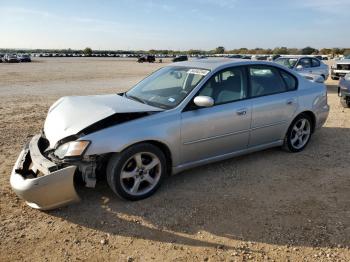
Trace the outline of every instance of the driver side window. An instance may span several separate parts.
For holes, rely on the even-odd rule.
[[[197,96],[208,96],[214,99],[214,105],[217,105],[236,101],[244,99],[247,97],[247,89],[246,76],[245,71],[243,67],[234,67],[225,69],[217,73],[211,77],[199,92]]]

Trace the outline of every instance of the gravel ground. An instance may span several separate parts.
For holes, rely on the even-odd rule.
[[[145,200],[136,202],[126,202],[115,197],[104,180],[94,189],[79,189],[83,202],[46,213],[29,208],[10,190],[9,175],[20,150],[29,137],[40,131],[49,106],[60,96],[111,93],[127,89],[148,74],[161,66],[161,64],[138,64],[134,60],[120,59],[66,58],[35,59],[33,63],[23,64],[0,64],[0,195],[0,261],[75,261],[79,260],[100,261],[104,260],[123,261],[280,261],[350,261],[350,110],[341,107],[336,93],[337,81],[328,81],[328,95],[331,111],[325,126],[315,134],[307,148],[301,153],[291,154],[276,148],[197,168],[169,177],[155,195]]]

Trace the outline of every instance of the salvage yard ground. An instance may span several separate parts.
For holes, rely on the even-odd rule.
[[[315,134],[307,148],[302,153],[290,154],[276,148],[193,169],[168,178],[158,192],[150,198],[136,202],[127,202],[115,197],[105,181],[101,181],[95,190],[83,188],[79,190],[82,198],[82,203],[48,212],[43,212],[29,208],[10,190],[9,175],[20,150],[30,136],[40,132],[49,106],[61,96],[114,93],[126,90],[163,64],[137,64],[135,59],[101,58],[42,58],[27,64],[0,64],[0,247],[0,261],[75,261],[79,260],[100,261],[106,260],[121,261],[231,261],[259,260],[292,261],[350,261],[350,109],[341,108],[337,95],[337,81],[327,80],[329,102],[331,111],[324,128]]]

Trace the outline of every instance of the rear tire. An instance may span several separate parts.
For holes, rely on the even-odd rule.
[[[307,145],[309,142],[311,138],[312,132],[312,121],[310,117],[305,114],[301,114],[295,118],[289,128],[285,137],[283,148],[286,150],[293,153],[302,151]]]
[[[112,155],[108,163],[107,170],[107,181],[111,189],[121,198],[129,200],[140,200],[148,197],[155,193],[161,184],[162,181],[166,174],[167,169],[166,166],[166,159],[164,153],[157,147],[151,144],[145,143],[137,144],[128,148],[121,153]]]

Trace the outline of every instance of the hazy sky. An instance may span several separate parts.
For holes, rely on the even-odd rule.
[[[21,0],[0,0],[0,48],[66,48],[81,49],[88,46],[94,49],[191,49],[212,49],[220,45],[230,49],[241,47],[256,48],[254,47],[271,48],[278,46],[297,47],[313,46],[317,48],[324,47],[350,47],[350,0],[170,0],[108,0]]]

